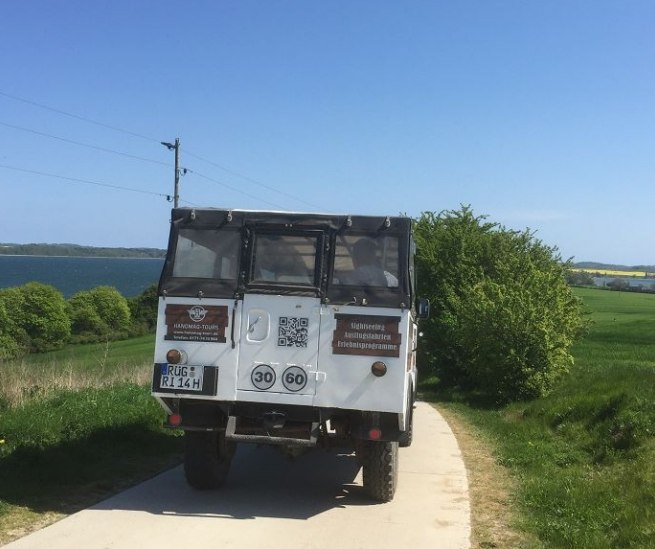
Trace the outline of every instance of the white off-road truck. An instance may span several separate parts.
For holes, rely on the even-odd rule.
[[[414,248],[409,218],[178,208],[173,210],[168,253],[159,286],[159,301],[152,392],[167,413],[166,425],[185,430],[184,470],[188,483],[198,489],[216,488],[224,483],[238,442],[276,445],[289,452],[317,446],[354,449],[363,469],[364,488],[375,500],[390,501],[395,493],[398,470],[398,447],[411,445],[416,376],[417,318],[427,317],[429,304],[415,297]]]

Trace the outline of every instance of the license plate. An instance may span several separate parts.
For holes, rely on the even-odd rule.
[[[160,388],[165,389],[171,389],[193,391],[202,391],[203,385],[203,376],[204,368],[200,366],[178,365],[170,364],[163,364],[161,367]]]

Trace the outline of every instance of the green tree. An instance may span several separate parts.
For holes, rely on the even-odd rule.
[[[151,332],[155,329],[157,321],[158,303],[157,284],[153,284],[144,290],[141,295],[131,298],[128,301],[132,318],[132,332],[139,335]]]
[[[130,310],[127,301],[115,288],[108,286],[100,286],[90,290],[79,292],[70,298],[67,305],[68,311],[72,324],[73,333],[78,336],[86,336],[85,339],[116,338],[124,337],[129,331],[131,320]]]
[[[590,273],[584,271],[580,271],[570,270],[566,275],[566,279],[568,284],[574,286],[594,286],[594,280]]]
[[[421,365],[430,368],[446,385],[457,385],[490,393],[500,400],[528,398],[544,394],[572,363],[570,347],[583,332],[584,321],[579,300],[573,295],[565,277],[570,265],[562,261],[556,250],[543,244],[529,231],[520,232],[509,230],[496,223],[487,222],[485,216],[475,216],[470,207],[463,206],[460,210],[437,213],[426,212],[416,221],[415,232],[418,247],[417,262],[419,294],[431,298],[432,316],[422,328],[425,335],[420,350]]]
[[[6,310],[5,303],[0,295],[0,360],[5,359],[13,358],[21,354],[21,347],[16,339],[12,335],[14,326]]]
[[[108,286],[100,286],[90,290],[97,312],[104,323],[114,332],[119,333],[123,333],[128,331],[130,326],[131,316],[127,300],[116,288]]]
[[[0,302],[4,311],[2,322],[3,346],[3,352],[4,358],[10,358],[28,352],[30,347],[30,338],[22,327],[24,304],[24,298],[19,286],[0,290]]]
[[[108,335],[109,331],[108,327],[102,320],[93,302],[92,297],[87,290],[77,293],[68,300],[67,307],[72,326],[72,333],[76,335],[88,335],[95,336]],[[90,339],[96,339],[94,336]]]
[[[620,291],[625,291],[630,289],[630,284],[626,279],[622,278],[616,278],[606,284],[607,287],[613,290]]]
[[[67,342],[70,336],[70,320],[67,313],[65,300],[61,292],[51,286],[36,282],[31,282],[19,287],[11,288],[0,291],[0,299],[3,303],[8,316],[8,320],[6,328],[7,332],[17,343],[19,347],[31,351],[39,352],[59,348]]]

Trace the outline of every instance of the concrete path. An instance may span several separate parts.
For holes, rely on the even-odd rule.
[[[360,471],[354,456],[316,451],[290,462],[271,448],[240,445],[225,489],[213,492],[196,492],[185,484],[182,468],[178,467],[35,533],[7,545],[4,549],[160,549],[164,547],[261,549],[378,549],[397,548],[464,549],[469,547],[470,523],[466,473],[455,438],[442,417],[428,404],[418,403],[415,412],[414,444],[409,448],[400,450],[399,484],[394,501],[384,504],[371,503],[363,492]]]

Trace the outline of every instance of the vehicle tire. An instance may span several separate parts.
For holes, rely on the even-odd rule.
[[[374,499],[381,502],[388,502],[393,499],[397,485],[398,475],[398,442],[366,441],[363,456],[363,483],[365,491]]]
[[[364,466],[366,462],[367,456],[368,441],[358,439],[354,441],[355,455],[357,462],[360,467]]]
[[[226,441],[224,432],[208,431],[185,431],[185,441],[184,470],[187,483],[194,488],[202,490],[214,489],[224,485],[236,447],[235,443],[231,441]]]
[[[408,404],[408,410],[409,416],[408,429],[401,433],[399,440],[399,446],[404,448],[411,446],[413,439],[413,419],[414,399],[413,392],[410,392],[410,400]]]

